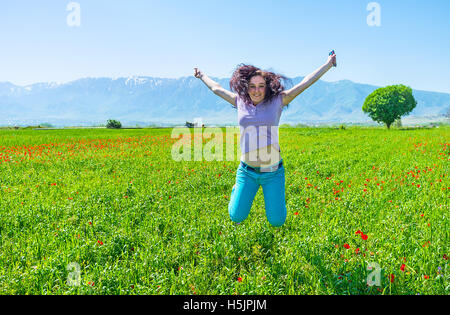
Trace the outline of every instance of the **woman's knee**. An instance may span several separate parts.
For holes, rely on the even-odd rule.
[[[286,220],[286,216],[282,217],[276,218],[272,218],[269,222],[273,227],[279,227],[283,226]]]
[[[248,217],[249,211],[246,210],[248,209],[243,209],[243,207],[238,207],[240,206],[236,205],[230,203],[229,206],[228,211],[229,209],[229,215],[231,220],[236,223],[240,223],[242,222]]]
[[[267,214],[267,218],[270,224],[274,227],[279,227],[283,226],[286,220],[287,216],[287,212],[285,207],[284,206],[275,210],[270,208],[268,212],[266,209]]]

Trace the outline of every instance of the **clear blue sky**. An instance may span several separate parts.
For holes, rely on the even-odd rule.
[[[16,0],[0,2],[0,81],[8,81],[20,85],[49,81],[66,82],[85,77],[114,77],[135,75],[174,78],[191,75],[196,66],[212,77],[229,77],[239,63],[249,63],[265,69],[270,69],[290,77],[307,75],[325,62],[329,51],[334,48],[338,56],[338,68],[327,73],[322,79],[326,81],[348,80],[382,86],[393,84],[406,84],[415,89],[446,92],[450,94],[450,0],[379,0],[381,11],[381,27],[367,25],[369,0],[168,0],[78,0],[81,10],[81,27],[68,27],[66,20],[70,12],[65,10],[70,0]]]

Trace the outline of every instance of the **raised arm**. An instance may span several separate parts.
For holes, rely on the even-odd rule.
[[[236,107],[236,100],[237,94],[234,93],[225,89],[218,83],[213,80],[196,68],[194,68],[195,71],[194,76],[197,78],[201,79],[208,88],[215,94],[221,97]]]
[[[308,88],[323,76],[336,62],[336,55],[334,54],[329,57],[327,63],[326,63],[320,67],[315,71],[304,78],[299,84],[288,90],[282,92],[283,104],[284,106],[290,103],[300,94]]]

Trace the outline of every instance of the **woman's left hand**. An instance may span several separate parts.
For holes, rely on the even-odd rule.
[[[337,63],[336,62],[336,54],[334,53],[328,57],[327,65],[328,64],[329,64],[336,67]]]

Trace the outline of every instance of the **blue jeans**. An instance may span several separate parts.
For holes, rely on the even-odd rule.
[[[248,169],[241,163],[237,171],[236,180],[236,185],[233,187],[228,208],[229,214],[232,221],[239,223],[243,221],[248,217],[253,201],[260,186],[262,186],[264,196],[266,215],[269,222],[273,227],[281,227],[285,222],[287,214],[285,199],[285,169],[283,165],[272,172],[262,172],[258,173]]]

